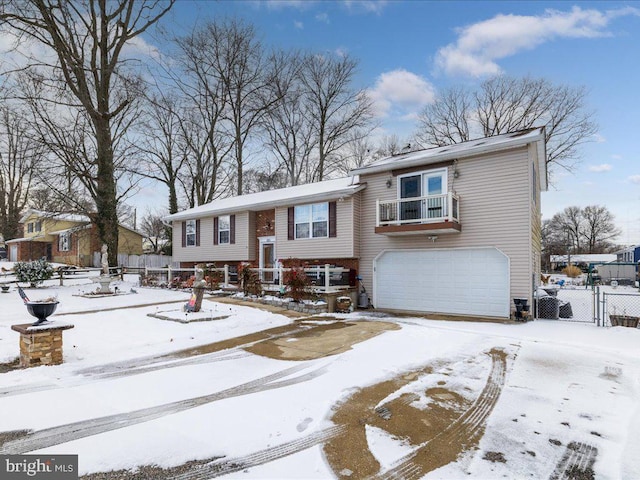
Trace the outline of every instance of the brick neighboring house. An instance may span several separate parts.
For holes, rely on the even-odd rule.
[[[97,232],[97,228],[88,217],[83,215],[46,212],[30,209],[22,217],[20,222],[23,226],[23,237],[6,241],[9,261],[26,261],[38,259],[43,257],[52,262],[81,266],[93,266],[93,254],[101,250],[101,244]],[[118,253],[133,254],[142,254],[142,234],[120,224],[119,229],[119,244]]]
[[[534,284],[539,281],[541,248],[541,191],[547,188],[546,152],[544,128],[536,128],[447,146],[410,152],[385,158],[353,171],[345,178],[222,199],[165,217],[173,225],[173,258],[185,266],[211,262],[234,265],[244,261],[265,269],[276,260],[302,259],[309,263],[329,263],[357,270],[375,308],[414,312],[507,318],[514,309],[513,298],[526,298],[532,302]]]

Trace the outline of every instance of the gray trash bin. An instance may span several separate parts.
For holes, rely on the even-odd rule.
[[[571,318],[573,317],[572,308],[570,302],[561,302],[559,306],[559,317],[562,318]]]
[[[557,297],[547,296],[543,296],[538,299],[538,318],[547,319],[559,319],[559,312],[560,302]]]

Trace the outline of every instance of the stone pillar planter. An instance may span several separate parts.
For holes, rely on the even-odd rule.
[[[20,366],[24,368],[45,365],[55,365],[63,363],[62,332],[64,330],[74,328],[74,325],[65,323],[52,322],[43,325],[35,326],[28,324],[11,325],[11,329],[20,333]]]

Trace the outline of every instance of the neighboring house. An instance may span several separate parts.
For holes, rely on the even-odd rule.
[[[640,262],[640,245],[632,246],[620,251],[616,252],[616,260],[619,262],[631,262],[637,264]]]
[[[513,298],[532,299],[534,285],[540,279],[541,227],[540,191],[547,189],[547,179],[544,129],[540,128],[392,156],[353,171],[351,177],[219,200],[165,217],[173,225],[173,259],[189,266],[199,262],[234,263],[245,261],[267,268],[274,259],[302,259],[310,263],[328,263],[356,269],[376,308],[420,312],[507,318],[514,309]]]
[[[577,266],[586,271],[588,270],[590,264],[603,264],[617,261],[617,254],[573,254],[571,255],[550,255],[550,262],[552,271],[560,271],[566,267],[570,263],[573,265]]]
[[[25,261],[38,259],[44,257],[49,261],[80,266],[93,266],[93,254],[100,251],[102,245],[99,239],[96,226],[84,215],[44,212],[32,209],[27,211],[22,217],[20,221],[23,226],[23,238],[13,239],[6,242],[10,261]],[[142,234],[120,224],[119,229],[119,242],[118,253],[125,254],[142,254]]]

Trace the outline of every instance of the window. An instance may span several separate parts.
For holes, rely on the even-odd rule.
[[[315,204],[296,206],[294,210],[295,234],[295,239],[312,238],[325,238],[329,236],[329,203]]]
[[[443,216],[446,208],[446,199],[443,195],[447,193],[447,169],[439,169],[406,175],[399,178],[398,185],[398,195],[400,199],[421,198],[417,200],[406,200],[400,203],[400,220],[419,220],[427,218],[438,218]]]
[[[230,244],[231,223],[230,216],[226,215],[227,216],[222,216],[218,217],[218,240],[219,244]]]
[[[61,252],[65,252],[70,251],[71,237],[71,233],[69,232],[64,232],[66,233],[62,233],[59,235],[59,239],[58,250]]]
[[[31,222],[27,224],[27,232],[29,233],[33,233],[34,231],[34,224],[35,223]]]
[[[185,222],[186,234],[186,246],[196,246],[196,220],[188,220]]]
[[[35,230],[36,232],[40,232],[42,229],[42,221],[36,221],[35,224]]]

